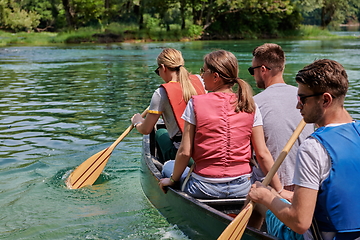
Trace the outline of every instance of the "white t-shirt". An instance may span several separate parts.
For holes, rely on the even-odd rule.
[[[169,134],[170,138],[174,137],[177,133],[180,133],[180,130],[177,124],[167,95],[166,90],[162,87],[158,87],[153,94],[150,104],[149,111],[149,113],[160,114],[162,114],[163,119]]]

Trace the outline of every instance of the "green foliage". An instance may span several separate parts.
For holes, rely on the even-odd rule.
[[[28,0],[22,2],[22,8],[27,11],[36,12],[39,16],[39,24],[35,27],[46,29],[51,26],[54,22],[56,20],[53,18],[57,16],[53,15],[54,11],[57,11],[53,8],[56,7],[51,3],[55,1],[51,2],[47,0]]]
[[[348,19],[360,12],[360,0],[295,0],[294,2],[297,6],[305,19],[305,23],[317,24],[322,26],[323,28],[329,26],[334,26],[343,23]]]
[[[2,15],[2,24],[6,27],[4,28],[10,29],[16,32],[23,31],[30,31],[37,27],[39,23],[40,15],[34,12],[28,12],[18,7],[13,7],[12,9],[8,8],[4,8]]]
[[[76,13],[76,22],[77,26],[87,26],[91,25],[96,26],[101,26],[102,18],[103,15],[105,11],[104,5],[104,1],[102,0],[73,0],[73,8]]]
[[[299,33],[302,37],[330,37],[334,36],[327,30],[325,30],[317,26],[307,25],[301,25],[301,27]]]
[[[200,36],[201,36],[203,32],[203,28],[200,26],[193,24],[189,26],[187,30],[187,36],[191,38],[198,39],[196,38],[200,38]]]
[[[118,34],[121,34],[126,31],[132,31],[137,30],[138,26],[135,24],[123,24],[114,22],[109,24],[105,26],[104,25],[105,31],[106,32],[110,32]]]
[[[68,31],[64,32],[59,35],[58,40],[61,38],[64,43],[76,43],[91,42],[96,40],[96,39],[93,35],[99,32],[99,30],[91,27],[85,27],[83,28],[79,28],[78,30]]]
[[[180,40],[186,38],[197,39],[202,35],[207,39],[256,38],[271,38],[280,37],[299,28],[299,25],[305,17],[304,23],[316,23],[324,26],[338,24],[346,21],[357,22],[360,15],[360,0],[354,0],[135,0],[17,0],[13,1],[7,0],[0,0],[0,27],[12,31],[57,31],[72,30],[91,26],[97,33],[92,34],[112,34],[126,36],[126,39],[135,38],[157,40]],[[76,40],[82,42],[86,38],[96,41],[90,33],[85,34],[82,28]]]
[[[153,17],[152,17],[148,14],[147,13],[144,17],[145,28],[148,29],[152,29],[159,28],[161,20],[159,18]]]
[[[1,31],[0,32],[0,46],[13,45],[22,45],[26,44],[33,45],[45,45],[51,43],[53,38],[56,37],[57,33],[44,32],[40,33],[30,32],[32,33],[22,32],[16,33],[12,33]]]
[[[272,0],[260,1],[249,0],[246,3],[244,8],[228,13],[220,15],[215,22],[210,25],[206,30],[207,34],[216,39],[227,38],[275,38],[280,36],[285,31],[289,29],[296,29],[299,25],[302,19],[299,13],[290,1],[280,1]]]

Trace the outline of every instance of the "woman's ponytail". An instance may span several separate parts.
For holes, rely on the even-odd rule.
[[[255,112],[255,103],[253,97],[253,92],[251,87],[248,83],[243,80],[239,78],[237,78],[237,82],[239,86],[238,89],[238,100],[237,105],[235,109],[236,112],[240,112],[238,111],[244,112],[251,113]]]

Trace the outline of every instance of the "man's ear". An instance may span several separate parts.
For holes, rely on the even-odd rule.
[[[262,73],[268,70],[265,65],[262,65],[261,67],[261,71]]]
[[[329,105],[333,102],[333,98],[331,94],[326,92],[323,94],[323,103],[324,107],[326,107],[331,106]]]

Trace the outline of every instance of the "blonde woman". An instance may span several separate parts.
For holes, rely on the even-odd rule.
[[[185,192],[197,198],[233,198],[246,196],[250,189],[251,185],[250,179],[252,171],[250,164],[253,146],[260,165],[266,174],[274,162],[266,147],[263,134],[261,114],[253,100],[251,87],[244,81],[238,78],[238,61],[231,52],[220,50],[206,54],[202,71],[202,76],[206,89],[209,93],[192,97],[187,106],[182,117],[185,121],[183,138],[176,156],[175,161],[166,162],[163,169],[164,178],[160,180],[159,185],[166,193],[166,186],[173,186],[177,183],[182,184],[188,171],[187,167],[190,157],[194,158],[195,166],[189,179],[183,187]],[[272,183],[275,190],[282,192],[282,187],[276,175]],[[232,88],[236,83],[238,88],[237,94],[233,92]]]
[[[157,62],[158,66],[155,72],[158,75],[165,81],[154,93],[151,100],[149,110],[145,119],[139,114],[135,114],[131,120],[135,128],[142,134],[149,134],[153,129],[160,116],[162,116],[166,126],[166,129],[161,129],[156,132],[156,140],[160,149],[162,161],[174,159],[178,148],[182,138],[182,134],[184,125],[184,121],[181,116],[191,96],[205,93],[202,81],[199,75],[190,75],[184,66],[184,60],[180,51],[172,48],[166,48],[161,52],[157,58]]]

